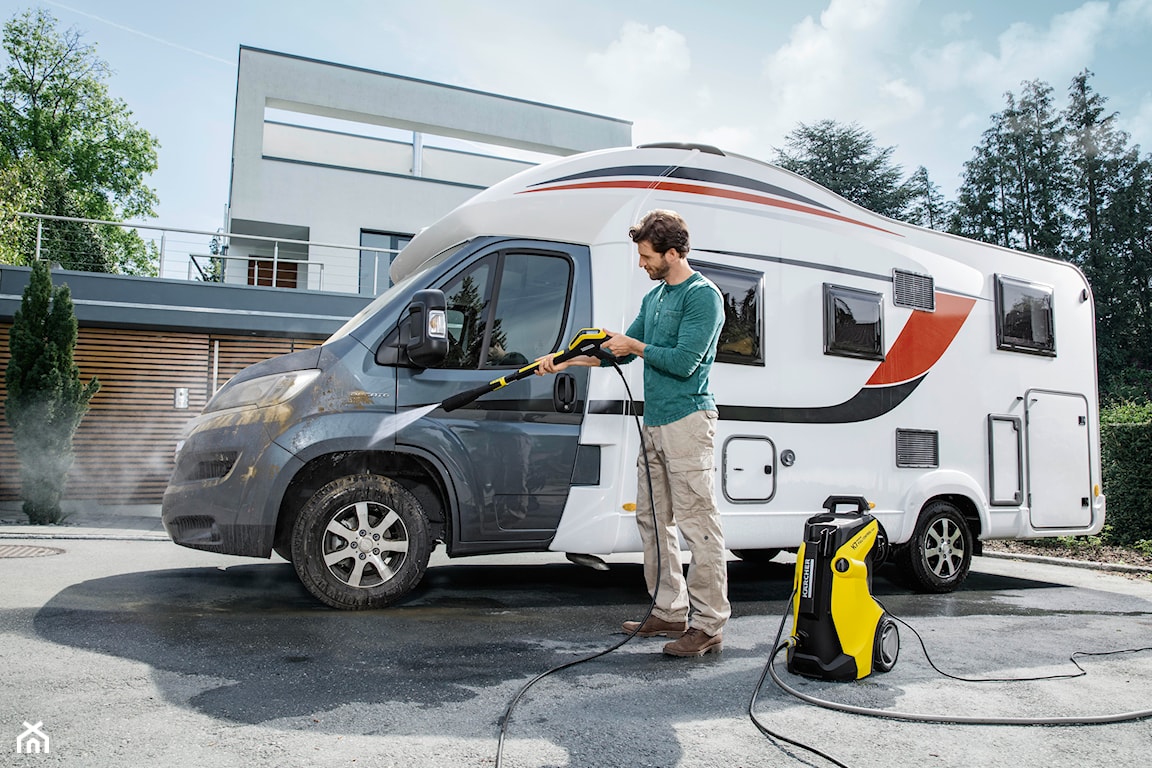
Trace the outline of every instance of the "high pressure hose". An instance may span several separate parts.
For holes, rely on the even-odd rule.
[[[800,747],[842,768],[848,768],[843,763],[814,748],[771,731],[756,716],[754,708],[765,679],[769,674],[778,687],[804,702],[823,708],[847,713],[892,720],[963,725],[1050,726],[1084,726],[1127,722],[1152,718],[1152,709],[1093,716],[1031,718],[1021,717],[979,717],[934,715],[869,708],[833,702],[803,693],[784,682],[775,669],[775,660],[779,653],[792,645],[793,640],[779,642],[796,596],[794,591],[790,596],[773,642],[773,651],[758,681],[748,705],[748,713],[754,725],[768,737]],[[922,637],[909,623],[893,615],[894,619],[909,629],[917,638],[930,666],[942,676],[959,681],[976,683],[993,682],[1027,682],[1077,678],[1088,674],[1077,661],[1077,657],[1103,656],[1152,651],[1152,647],[1146,647],[1103,652],[1076,652],[1069,658],[1079,671],[1071,673],[1031,677],[1003,678],[967,678],[944,672],[932,661]]]
[[[510,701],[501,719],[495,762],[495,768],[501,768],[503,747],[512,712],[524,694],[535,684],[549,675],[604,656],[618,649],[634,638],[651,615],[655,607],[661,579],[657,578],[648,609],[635,629],[621,640],[613,645],[592,655],[561,664],[537,675],[522,686]],[[655,510],[654,492],[647,450],[642,426],[633,396],[624,373],[615,359],[609,356],[602,358],[608,361],[620,376],[624,384],[630,406],[640,438],[640,449],[644,458],[644,462],[651,515],[654,528],[658,527]],[[656,571],[660,574],[662,563],[662,554],[658,536],[656,542]]]

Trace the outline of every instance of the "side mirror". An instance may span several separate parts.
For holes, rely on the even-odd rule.
[[[418,367],[425,368],[440,364],[445,358],[449,350],[448,327],[446,313],[446,300],[442,291],[435,289],[424,289],[415,293],[408,307],[408,314],[402,324],[400,341],[409,361]]]

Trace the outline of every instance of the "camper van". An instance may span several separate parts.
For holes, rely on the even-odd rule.
[[[539,551],[595,556],[642,551],[635,521],[638,438],[636,416],[644,411],[642,364],[572,368],[556,376],[527,376],[450,412],[438,404],[454,395],[506,377],[567,344],[582,328],[627,329],[651,284],[626,231],[652,208],[675,209],[691,228],[690,264],[720,287],[726,314],[711,379],[719,410],[714,471],[726,545],[742,560],[763,561],[800,544],[804,525],[831,494],[866,497],[898,564],[922,591],[947,592],[960,587],[983,540],[1096,534],[1103,526],[1093,299],[1084,275],[1071,264],[927,230],[877,215],[783,169],[700,145],[651,145],[579,154],[532,168],[485,190],[416,236],[390,267],[394,284],[321,346],[252,365],[221,388],[187,430],[162,507],[167,532],[180,545],[226,554],[286,558],[315,597],[342,610],[381,607],[400,599],[420,582],[437,542],[449,556]]]

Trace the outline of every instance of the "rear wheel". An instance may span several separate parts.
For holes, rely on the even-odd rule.
[[[958,588],[967,576],[970,567],[974,544],[973,534],[958,508],[949,501],[938,500],[930,503],[922,510],[912,538],[901,551],[901,561],[921,591],[936,593],[951,592]]]
[[[431,550],[427,521],[421,506],[409,492],[393,480],[375,475],[354,475],[332,481],[317,491],[302,509],[293,526],[291,545],[291,558],[301,582],[315,597],[332,607],[349,610],[379,608],[392,604],[413,589],[424,576]]]

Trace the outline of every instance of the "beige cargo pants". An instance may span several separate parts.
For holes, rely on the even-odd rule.
[[[644,550],[644,572],[649,594],[657,595],[653,615],[666,621],[680,622],[689,619],[692,626],[712,635],[720,632],[731,613],[728,597],[725,545],[714,494],[714,441],[717,411],[698,411],[671,424],[655,427],[645,426],[642,450],[637,462],[638,484],[636,519]],[[677,527],[692,553],[686,583],[683,573]],[[644,458],[647,453],[656,512],[654,528]],[[659,573],[657,567],[657,540],[660,548]]]

